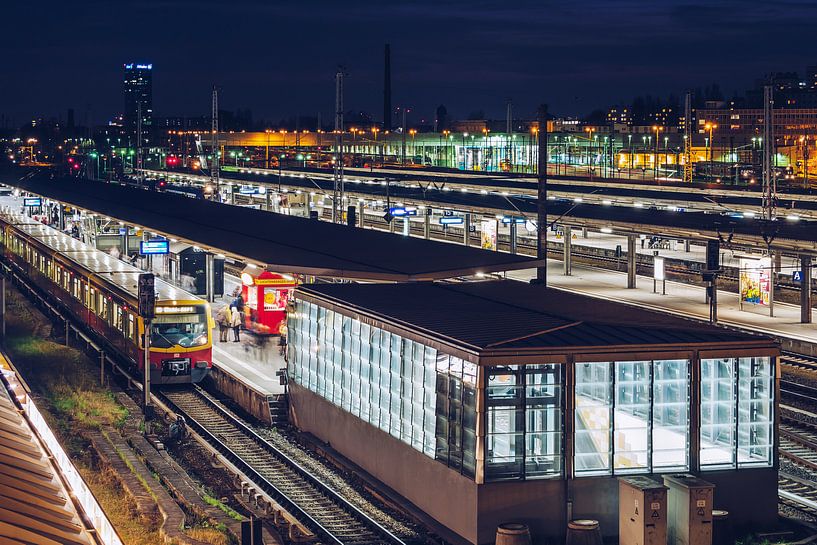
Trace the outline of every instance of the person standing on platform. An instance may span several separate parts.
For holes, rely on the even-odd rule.
[[[229,308],[225,305],[220,308],[216,313],[215,320],[219,328],[219,338],[220,342],[227,342],[228,338],[228,332],[231,325],[231,318]]]
[[[240,330],[242,322],[242,318],[241,313],[234,305],[230,309],[230,326],[232,327],[234,334],[234,338],[233,342],[240,342]]]
[[[279,334],[279,353],[284,359],[286,363],[287,359],[287,347],[288,339],[287,337],[288,333],[288,329],[287,324],[285,319],[280,325]]]

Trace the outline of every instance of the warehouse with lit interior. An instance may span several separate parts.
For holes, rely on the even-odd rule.
[[[440,525],[453,541],[477,544],[493,543],[500,523],[517,522],[528,525],[534,543],[564,538],[569,520],[587,518],[597,520],[604,536],[619,535],[619,478],[645,475],[661,483],[663,475],[691,474],[714,486],[713,508],[728,510],[733,527],[759,529],[773,525],[777,517],[777,485],[776,432],[779,346],[774,340],[551,289],[506,280],[467,283],[333,284],[300,286],[289,320],[289,387],[292,423],[325,443]]]

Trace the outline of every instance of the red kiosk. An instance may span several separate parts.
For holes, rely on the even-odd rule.
[[[251,315],[255,317],[254,322],[256,333],[278,334],[282,323],[286,318],[286,311],[287,303],[291,300],[293,291],[297,285],[297,281],[293,276],[256,269],[247,267],[241,274],[242,288],[242,295],[246,306],[250,309],[247,313],[247,327],[249,328],[253,325]]]

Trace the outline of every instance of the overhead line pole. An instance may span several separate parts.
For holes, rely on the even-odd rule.
[[[543,104],[538,108],[538,150],[537,179],[538,183],[537,206],[537,259],[543,261],[537,268],[537,275],[534,283],[547,286],[547,174],[547,105]]]
[[[212,143],[211,179],[215,193],[216,201],[221,203],[220,186],[219,136],[218,133],[219,129],[218,122],[218,94],[216,86],[214,84],[212,94],[212,117],[211,121]]]
[[[344,75],[343,68],[339,67],[336,74],[335,134],[336,150],[335,156],[334,175],[332,223],[336,223],[342,219],[342,211],[344,195],[344,191],[343,136],[344,127],[343,106],[343,79]]]

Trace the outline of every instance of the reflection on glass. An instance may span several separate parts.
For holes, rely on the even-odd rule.
[[[689,360],[659,360],[654,362],[653,371],[653,418],[652,441],[652,465],[655,470],[684,469],[688,467],[689,437]]]
[[[574,454],[575,470],[577,475],[606,473],[610,471],[612,402],[611,394],[612,386],[609,362],[576,363],[575,408],[575,435]]]
[[[438,354],[435,349],[300,299],[288,317],[290,348],[289,374],[292,380],[427,455],[438,459],[470,476],[474,475],[476,467],[476,396],[477,368],[475,364],[444,354]]]
[[[648,467],[650,405],[650,361],[633,361],[631,362],[616,362],[614,433],[614,469],[624,472]]]
[[[701,435],[700,466],[735,467],[736,425],[736,392],[734,381],[736,360],[732,358],[723,358],[719,359],[702,359],[701,364]]]
[[[753,358],[740,358],[738,366],[739,381],[738,392],[738,466],[771,466],[773,459],[773,425],[774,419],[772,366],[769,357],[755,357]]]

